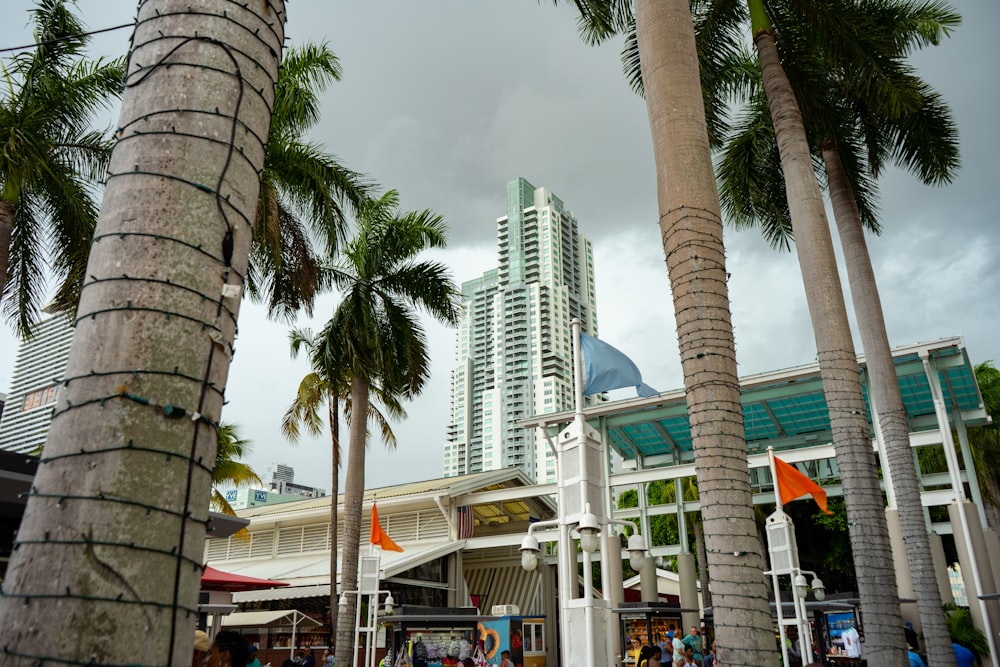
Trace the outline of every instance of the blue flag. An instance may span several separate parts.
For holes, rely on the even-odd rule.
[[[643,383],[640,371],[631,359],[614,347],[594,337],[581,332],[581,345],[583,353],[586,382],[583,394],[590,395],[621,388],[635,386],[637,393],[640,397],[648,397],[658,395],[656,390]]]

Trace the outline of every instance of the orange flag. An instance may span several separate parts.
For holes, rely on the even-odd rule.
[[[371,520],[370,543],[378,546],[386,551],[403,552],[404,550],[395,543],[381,527],[376,506],[373,502]]]
[[[807,476],[791,465],[774,456],[774,460],[776,475],[776,483],[781,501],[784,504],[810,494],[824,513],[833,514],[827,508],[827,497],[824,490]]]

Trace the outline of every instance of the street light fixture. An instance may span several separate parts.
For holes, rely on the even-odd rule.
[[[645,558],[646,546],[644,538],[641,534],[635,533],[629,537],[627,549],[629,556],[629,563],[632,569],[638,572],[642,566]]]
[[[582,549],[589,553],[593,553],[597,550],[599,545],[601,528],[596,515],[590,512],[588,503],[588,511],[580,515],[577,527],[580,537],[580,544]]]
[[[798,597],[805,599],[810,588],[812,589],[814,596],[817,601],[821,601],[825,600],[825,587],[822,581],[816,576],[814,572],[802,570],[798,570],[794,578],[793,584]],[[807,573],[813,576],[812,582],[807,584],[807,580],[805,575]]]
[[[530,533],[523,538],[520,549],[521,553],[521,564],[523,569],[530,572],[536,569],[538,561],[538,555],[540,550],[538,540]]]

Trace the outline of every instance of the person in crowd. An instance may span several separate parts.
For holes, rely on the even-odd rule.
[[[195,631],[194,636],[193,648],[192,667],[204,667],[205,659],[211,648],[211,641],[207,633],[200,629]]]
[[[650,646],[642,646],[637,657],[636,662],[636,667],[648,667],[648,660],[651,655],[652,651]]]
[[[261,663],[257,656],[257,646],[251,645],[248,651],[248,660],[247,667],[262,667]]]
[[[662,649],[657,645],[651,645],[651,654],[648,661],[648,667],[661,667],[661,662],[663,655]]]
[[[978,661],[976,655],[968,648],[954,641],[952,645],[955,655],[957,667],[978,667]]]
[[[926,667],[925,663],[921,657],[913,648],[908,642],[907,645],[909,663],[909,667]]]
[[[503,650],[501,653],[501,660],[500,667],[516,667],[510,657],[510,650]]]
[[[671,658],[671,661],[675,663],[684,658],[684,645],[680,630],[675,630],[675,626],[671,623],[668,635],[671,640],[673,651]]]
[[[316,660],[313,648],[305,651],[304,660],[303,658],[302,667],[316,667]]]
[[[716,643],[714,638],[709,646],[706,654],[703,658],[702,667],[717,667],[716,662]]]
[[[247,667],[248,661],[248,647],[245,639],[238,632],[227,630],[218,633],[215,637],[206,663],[207,667]]]
[[[685,636],[682,641],[686,648],[688,645],[694,649],[694,656],[697,661],[701,661],[702,657],[702,642],[698,628],[694,626],[692,626],[688,635]]]
[[[684,652],[682,659],[675,662],[675,667],[685,667],[700,666],[700,662],[695,659],[694,654],[694,650],[692,646],[686,646]]]
[[[323,658],[323,667],[334,667],[335,663],[335,659],[334,652],[330,648],[324,649]]]

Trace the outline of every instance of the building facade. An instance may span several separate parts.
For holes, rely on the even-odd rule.
[[[457,336],[456,362],[452,375],[451,419],[444,455],[444,476],[452,476],[511,467],[519,468],[531,479],[545,483],[555,479],[555,457],[542,436],[518,425],[519,420],[532,415],[566,410],[573,407],[573,376],[571,319],[580,318],[584,332],[597,336],[593,251],[590,240],[579,233],[577,219],[561,200],[546,188],[537,188],[521,177],[507,183],[508,214],[497,219],[498,267],[462,285],[463,311]]]
[[[66,316],[56,315],[45,320],[39,324],[32,338],[22,343],[17,353],[9,391],[3,412],[0,416],[0,449],[22,453],[31,452],[44,445],[55,405],[58,391],[64,378],[74,329]]]

